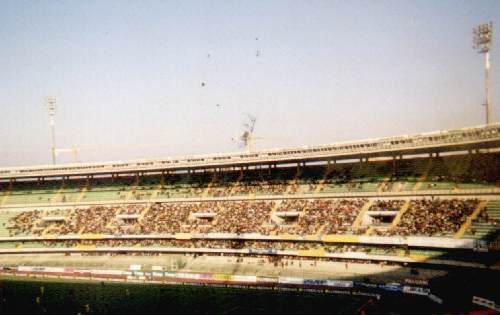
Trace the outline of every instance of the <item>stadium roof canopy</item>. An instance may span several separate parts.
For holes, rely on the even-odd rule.
[[[0,168],[0,179],[30,178],[99,175],[160,172],[222,168],[295,163],[300,163],[381,157],[393,157],[398,156],[472,150],[500,148],[500,122],[490,125],[425,133],[338,143],[322,145],[232,153],[169,157],[161,159],[153,159],[55,165]]]

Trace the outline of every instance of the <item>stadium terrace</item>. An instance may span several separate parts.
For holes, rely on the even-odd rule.
[[[132,256],[136,265],[160,264],[162,269],[169,272],[206,272],[213,270],[230,274],[235,270],[246,270],[246,276],[266,276],[307,274],[314,279],[367,279],[387,281],[430,283],[454,270],[466,271],[491,270],[498,274],[500,207],[500,124],[321,146],[136,161],[7,168],[0,169],[0,266],[20,266],[28,260],[32,266],[41,261],[49,268],[62,268],[69,264],[102,264],[110,270],[122,269]]]

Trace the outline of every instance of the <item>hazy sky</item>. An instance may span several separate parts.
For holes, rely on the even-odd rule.
[[[56,135],[59,148],[85,144],[80,154],[81,161],[115,160],[243,150],[231,139],[243,131],[244,113],[251,113],[258,117],[256,126],[257,148],[280,147],[329,143],[484,124],[483,57],[472,50],[472,26],[491,20],[500,32],[500,1],[202,1],[12,1],[0,0],[0,166],[50,163],[50,134],[43,100],[48,94],[57,97]],[[492,95],[495,121],[500,117],[500,36],[495,36],[492,54]],[[71,155],[61,155],[60,162],[71,162]]]

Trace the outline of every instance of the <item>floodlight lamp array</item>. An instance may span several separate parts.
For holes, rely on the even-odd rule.
[[[54,116],[56,112],[56,98],[54,97],[46,97],[45,99],[45,103],[49,114],[50,116]]]
[[[484,53],[488,52],[491,48],[492,40],[493,26],[492,22],[488,22],[490,23],[483,24],[476,26],[473,30],[474,38],[473,42],[474,44],[473,48],[480,53]]]

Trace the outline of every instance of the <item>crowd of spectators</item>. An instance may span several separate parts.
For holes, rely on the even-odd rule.
[[[402,217],[401,220],[396,227],[388,230],[385,234],[392,235],[420,235],[435,236],[446,235],[452,233],[456,233],[467,218],[473,211],[479,203],[479,199],[468,199],[464,200],[454,199],[448,200],[436,199],[432,200],[428,199],[421,199],[419,200],[412,200],[409,207]]]
[[[230,202],[221,207],[219,212],[217,213],[216,222],[209,231],[212,232],[237,233],[251,233],[268,234],[263,225],[267,221],[269,221],[271,208],[274,206],[274,201],[240,201],[238,202]]]
[[[368,201],[364,199],[346,199],[338,201],[337,204],[333,204],[331,200],[315,200],[315,203],[305,218],[312,217],[317,218],[310,221],[311,225],[322,221],[324,225],[323,234],[343,234],[350,233],[352,225],[359,213],[362,206]],[[327,209],[327,211],[322,211],[322,209]]]
[[[39,210],[29,211],[22,212],[10,220],[11,225],[7,227],[9,230],[9,235],[11,236],[16,235],[20,235],[39,234],[39,228],[37,228],[37,223],[40,219],[42,215],[42,211]]]
[[[323,250],[329,253],[341,253],[352,252],[372,254],[377,253],[383,253],[389,255],[396,253],[405,248],[391,245],[376,246],[372,245],[335,244],[320,242],[282,241],[269,241],[218,239],[195,239],[187,240],[165,239],[109,239],[105,240],[99,239],[94,240],[89,239],[85,240],[43,241],[43,247],[61,247],[68,248],[80,246],[111,247],[139,247],[162,248],[169,248],[212,249],[245,249],[254,250],[277,251],[316,250]]]
[[[149,235],[181,233],[231,233],[235,234],[254,233],[265,235],[293,234],[302,235],[354,234],[353,225],[361,210],[368,200],[352,198],[350,199],[290,199],[278,201],[264,200],[159,203],[124,206],[94,206],[63,211],[60,220],[43,220],[48,214],[39,210],[23,212],[11,219],[9,228],[11,236],[18,235],[41,235],[44,231],[60,235],[93,233],[115,235]],[[458,200],[421,199],[413,200],[397,225],[377,234],[390,235],[420,235],[437,236],[456,232],[478,204],[478,199]],[[400,200],[379,201],[373,203],[370,210],[381,211],[389,210],[398,211],[404,201]],[[291,216],[278,217],[278,212],[291,212],[299,212]]]

